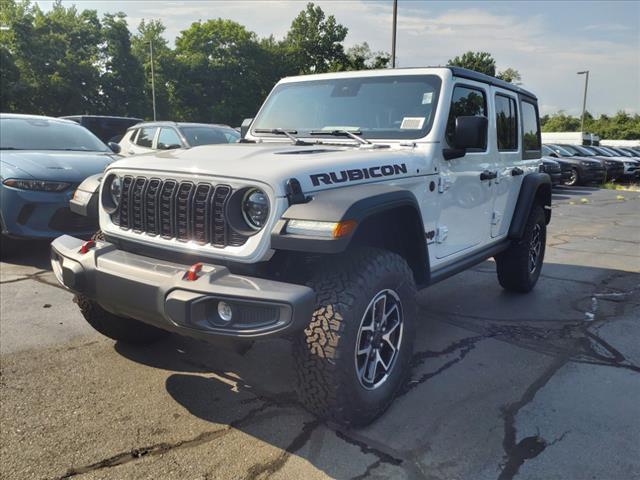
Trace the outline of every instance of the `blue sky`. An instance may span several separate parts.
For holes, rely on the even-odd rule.
[[[591,71],[587,107],[594,114],[612,114],[622,109],[632,113],[640,113],[640,2],[535,1],[449,2],[399,0],[397,53],[399,66],[444,65],[448,59],[469,50],[483,50],[491,52],[497,60],[498,69],[513,67],[521,72],[524,86],[539,95],[542,113],[551,113],[561,110],[574,115],[580,113],[584,80],[575,73],[587,69]],[[101,13],[123,11],[130,19],[129,27],[134,31],[141,19],[160,19],[167,27],[166,37],[172,44],[176,35],[195,21],[221,17],[238,21],[261,36],[283,37],[297,13],[304,8],[306,1],[238,0],[234,1],[180,0],[163,1],[113,0],[108,1],[64,0],[64,4],[97,10]],[[347,46],[365,41],[375,50],[390,50],[392,1],[318,0],[317,4],[348,28]],[[51,1],[37,1],[44,9],[50,8]]]

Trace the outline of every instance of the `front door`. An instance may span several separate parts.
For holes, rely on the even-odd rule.
[[[444,258],[471,249],[479,248],[488,242],[490,235],[490,229],[492,209],[492,192],[495,170],[492,147],[485,137],[484,148],[467,151],[464,157],[442,161],[438,188],[440,193],[440,214],[435,236],[435,258]],[[488,86],[468,81],[454,85],[445,138],[446,143],[453,147],[453,137],[456,116],[487,116],[490,124],[488,131],[493,130],[487,91]]]

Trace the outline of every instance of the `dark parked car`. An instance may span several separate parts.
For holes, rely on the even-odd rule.
[[[606,168],[606,177],[605,181],[611,181],[619,179],[624,176],[624,163],[620,159],[616,158],[611,154],[605,154],[600,150],[595,150],[598,147],[560,144],[561,147],[573,153],[577,156],[583,157],[587,157],[600,160]],[[592,157],[588,157],[591,153]]]
[[[592,183],[602,183],[605,179],[606,172],[602,161],[594,159],[579,157],[572,152],[553,144],[543,145],[542,154],[545,156],[553,157],[554,160],[558,160],[570,165],[571,171],[567,179],[564,183],[568,186],[585,185]]]
[[[133,117],[103,116],[95,115],[75,115],[71,116],[60,117],[62,118],[74,121],[85,127],[93,133],[105,143],[113,142],[114,143],[119,143],[128,128],[143,121],[142,119]]]
[[[562,170],[560,164],[552,158],[544,155],[541,159],[542,163],[540,166],[540,172],[546,173],[550,176],[551,180],[552,186],[559,186],[562,182]]]

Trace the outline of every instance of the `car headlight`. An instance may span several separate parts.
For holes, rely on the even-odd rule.
[[[101,201],[103,207],[107,213],[112,214],[117,211],[121,201],[122,187],[122,179],[118,176],[114,174],[110,174],[105,178],[102,190]]]
[[[53,181],[35,180],[9,179],[3,181],[3,184],[7,186],[19,189],[36,191],[55,192],[61,192],[67,189],[70,185],[70,183]]]
[[[260,230],[265,224],[269,216],[269,203],[267,195],[261,190],[257,188],[253,188],[246,191],[241,204],[242,214],[248,226],[255,230]]]
[[[116,207],[120,204],[121,195],[122,191],[122,182],[119,176],[115,176],[109,185],[109,192],[111,199]]]
[[[583,166],[594,166],[595,164],[593,162],[587,161],[580,161],[580,164]]]

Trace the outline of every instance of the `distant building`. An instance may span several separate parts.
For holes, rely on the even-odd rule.
[[[585,145],[600,145],[600,139],[598,135],[593,134],[586,132],[542,132],[542,142],[549,144],[562,144]]]

